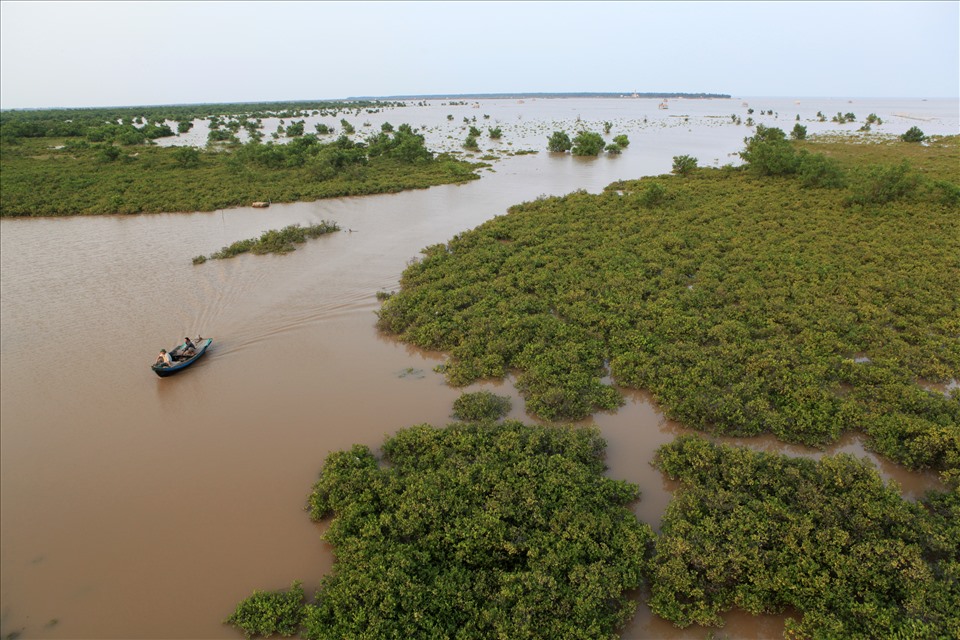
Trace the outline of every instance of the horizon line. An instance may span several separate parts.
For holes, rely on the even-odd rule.
[[[78,110],[151,108],[170,107],[288,104],[333,102],[435,100],[446,99],[504,99],[585,97],[608,98],[665,98],[710,99],[779,98],[788,99],[922,99],[960,99],[956,96],[846,96],[756,95],[703,92],[619,92],[586,91],[582,92],[522,92],[401,94],[376,96],[370,95],[350,96],[338,98],[309,98],[299,99],[180,102],[145,104],[122,104],[83,106],[62,106],[0,107],[0,112],[13,111]]]

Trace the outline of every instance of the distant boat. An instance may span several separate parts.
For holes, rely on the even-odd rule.
[[[186,359],[178,361],[174,360],[174,364],[170,366],[154,364],[151,368],[159,377],[166,377],[174,374],[188,367],[198,360],[205,352],[212,342],[212,339],[198,339],[198,343],[194,355]],[[171,357],[175,359],[182,350],[185,344],[181,344],[169,352]]]
[[[271,202],[267,201],[268,202],[261,201],[257,201],[252,203],[252,207],[257,208],[266,208],[270,206]]]

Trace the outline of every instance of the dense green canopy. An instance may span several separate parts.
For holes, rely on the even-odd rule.
[[[631,617],[635,604],[625,593],[640,586],[644,560],[652,544],[653,530],[639,522],[625,505],[638,498],[637,486],[603,477],[605,444],[594,429],[530,427],[515,422],[454,424],[439,430],[425,424],[400,431],[385,441],[381,462],[364,446],[330,454],[307,505],[313,519],[334,514],[326,537],[338,556],[332,574],[323,579],[315,604],[304,605],[297,582],[288,594],[258,592],[240,604],[227,621],[251,635],[294,631],[302,619],[304,638],[397,638],[608,638]]]
[[[639,586],[643,564],[654,535],[649,527],[638,522],[626,505],[638,498],[637,486],[603,477],[605,443],[593,429],[553,428],[486,422],[454,424],[440,430],[424,425],[399,431],[384,443],[382,464],[365,446],[330,454],[308,503],[312,518],[334,513],[326,537],[337,553],[333,573],[324,579],[315,604],[305,605],[304,638],[433,638],[608,638],[631,617],[635,605],[624,593]],[[285,606],[290,596],[257,594],[240,605],[230,621],[251,633],[288,627],[299,618]]]
[[[392,134],[380,132],[361,142],[344,136],[325,142],[315,134],[299,135],[283,144],[253,140],[241,145],[237,141],[221,146],[216,144],[205,149],[114,144],[110,141],[92,143],[84,139],[27,138],[15,144],[3,142],[0,160],[0,216],[40,216],[213,210],[236,206],[248,206],[255,201],[285,202],[392,192],[474,180],[476,165],[443,155],[437,157],[425,147],[424,138],[405,124]]]
[[[386,300],[379,314],[379,327],[421,347],[450,351],[447,379],[457,386],[515,370],[529,410],[548,419],[582,418],[599,409],[615,409],[621,396],[608,382],[651,390],[670,416],[699,429],[742,436],[770,432],[785,440],[820,445],[834,440],[845,430],[864,431],[875,449],[912,468],[960,469],[960,394],[945,395],[929,385],[960,379],[960,195],[957,162],[958,137],[928,145],[827,145],[831,156],[795,153],[789,143],[774,139],[772,149],[753,144],[752,153],[788,170],[777,176],[751,168],[698,169],[688,177],[666,176],[616,184],[600,196],[582,192],[526,203],[444,244],[425,248],[423,259],[403,272],[400,292]],[[871,157],[884,158],[891,147],[900,152],[898,165],[870,164]]]
[[[785,637],[843,638],[960,638],[960,490],[932,494],[921,504],[903,500],[894,486],[886,486],[874,469],[847,455],[824,458],[818,462],[712,444],[693,436],[684,436],[658,450],[658,467],[681,484],[665,515],[650,575],[652,611],[684,627],[692,623],[722,625],[720,614],[736,606],[752,613],[779,612],[790,606],[803,617],[787,621]]]
[[[322,584],[316,605],[308,607],[305,635],[310,638],[484,638],[606,638],[629,618],[635,605],[624,593],[639,586],[643,560],[653,536],[650,528],[638,522],[626,505],[639,497],[636,486],[603,477],[605,444],[594,429],[529,427],[513,421],[497,425],[487,422],[436,429],[425,425],[399,431],[383,445],[385,468],[363,447],[330,455],[309,502],[315,519],[332,510],[335,516],[326,535],[338,554],[335,570]]]

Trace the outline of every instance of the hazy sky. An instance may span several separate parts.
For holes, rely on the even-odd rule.
[[[157,2],[4,2],[0,2],[0,107],[103,106],[341,98],[359,96],[525,92],[706,92],[748,96],[826,97],[960,97],[960,2],[753,2],[493,2]]]

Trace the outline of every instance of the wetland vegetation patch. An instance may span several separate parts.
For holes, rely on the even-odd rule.
[[[655,465],[668,477],[681,482],[656,534],[627,508],[639,495],[639,487],[604,476],[605,444],[595,428],[494,423],[487,415],[479,422],[454,423],[442,428],[420,425],[401,430],[385,440],[380,460],[363,444],[328,455],[305,508],[315,522],[333,515],[324,538],[333,546],[336,562],[309,603],[298,581],[288,591],[254,592],[225,620],[249,636],[298,633],[308,640],[350,637],[539,638],[612,638],[631,616],[635,605],[625,594],[647,584],[651,611],[678,626],[722,626],[721,615],[736,606],[755,615],[793,610],[801,617],[787,619],[784,637],[954,637],[960,630],[960,618],[954,605],[960,593],[960,489],[930,493],[920,502],[907,501],[868,464],[845,454],[814,461],[712,443],[688,434],[657,450]],[[463,395],[489,401],[493,393]]]
[[[346,196],[394,192],[479,179],[476,171],[480,166],[426,149],[423,136],[404,123],[394,131],[380,131],[362,140],[353,140],[345,134],[330,142],[321,141],[319,135],[287,130],[288,143],[261,142],[257,135],[244,144],[226,130],[211,129],[228,134],[227,144],[210,144],[206,148],[154,146],[141,135],[129,132],[141,130],[131,125],[105,125],[111,134],[103,138],[87,129],[50,129],[48,133],[59,137],[32,136],[12,137],[5,132],[0,156],[0,216],[33,216],[190,211],[205,211],[251,204],[256,201],[287,202]],[[7,133],[16,123],[3,124]]]
[[[791,606],[802,618],[787,618],[785,638],[939,638],[960,637],[960,491],[934,492],[918,503],[903,500],[895,486],[885,485],[875,469],[845,454],[814,461],[710,443],[696,436],[683,436],[659,449],[655,465],[681,485],[667,509],[649,573],[651,611],[679,625],[723,625],[720,615],[735,606],[753,614],[778,613]]]
[[[463,385],[517,371],[517,384],[533,413],[551,420],[582,418],[600,409],[616,409],[622,397],[604,378],[628,387],[649,389],[671,417],[696,428],[722,434],[751,435],[769,432],[783,440],[820,446],[835,440],[847,429],[866,433],[872,448],[909,467],[958,473],[960,466],[960,392],[945,396],[922,389],[916,379],[943,382],[960,378],[960,239],[957,233],[957,136],[921,144],[893,141],[882,145],[829,143],[821,153],[814,141],[791,142],[767,130],[760,140],[747,140],[746,165],[615,183],[599,196],[581,192],[521,204],[475,229],[423,250],[423,257],[404,271],[399,292],[382,303],[378,327],[420,347],[451,353],[445,371],[450,384]],[[856,362],[856,354],[868,354],[869,362]]]
[[[315,520],[334,515],[325,536],[337,555],[332,573],[323,579],[315,603],[303,605],[303,637],[310,639],[358,637],[395,638],[608,638],[632,616],[635,605],[625,593],[640,586],[643,564],[653,539],[653,530],[637,521],[627,505],[639,497],[637,486],[604,477],[604,443],[596,429],[530,426],[510,422],[458,423],[439,429],[426,424],[401,430],[383,442],[381,461],[364,445],[329,454],[307,504],[310,515]],[[275,623],[275,610],[299,594],[251,597],[279,604],[263,609],[267,628]],[[242,629],[256,633],[260,621],[253,615]],[[252,610],[246,600],[237,607],[238,614]]]
[[[259,238],[253,238],[235,242],[210,255],[208,259],[227,259],[248,252],[258,255],[273,253],[284,254],[295,250],[295,245],[339,230],[339,226],[334,222],[323,221],[319,223],[302,227],[298,224],[293,224],[278,230],[270,230],[263,232]],[[203,264],[208,258],[204,256],[198,256],[193,259],[193,264]]]

